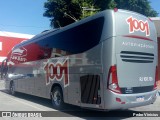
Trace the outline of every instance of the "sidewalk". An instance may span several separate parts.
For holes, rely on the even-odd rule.
[[[1,90],[5,89],[5,85],[4,80],[0,80],[0,90]]]

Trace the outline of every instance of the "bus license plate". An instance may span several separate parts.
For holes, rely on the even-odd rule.
[[[144,100],[144,96],[138,96],[136,99],[137,102],[143,102]]]

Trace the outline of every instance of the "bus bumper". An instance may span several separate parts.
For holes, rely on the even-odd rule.
[[[148,105],[154,103],[157,97],[157,90],[156,90],[149,92],[144,93],[132,94],[118,94],[111,91],[107,90],[107,93],[105,97],[106,98],[105,107],[106,110],[124,109],[126,109],[130,108],[143,106]]]

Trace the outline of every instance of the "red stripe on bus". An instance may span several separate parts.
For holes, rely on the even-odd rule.
[[[151,41],[154,41],[151,39],[146,37],[134,35],[124,35],[123,37],[135,38],[140,39]]]

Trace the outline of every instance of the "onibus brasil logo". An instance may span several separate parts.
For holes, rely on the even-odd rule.
[[[64,87],[67,87],[69,84],[69,73],[68,66],[69,68],[68,58],[63,58],[61,59],[54,59],[56,60],[51,62],[47,62],[47,63],[44,67],[44,69],[46,73],[46,85],[49,85],[51,81],[55,81],[53,80],[59,81],[59,82],[63,80],[64,82]]]

